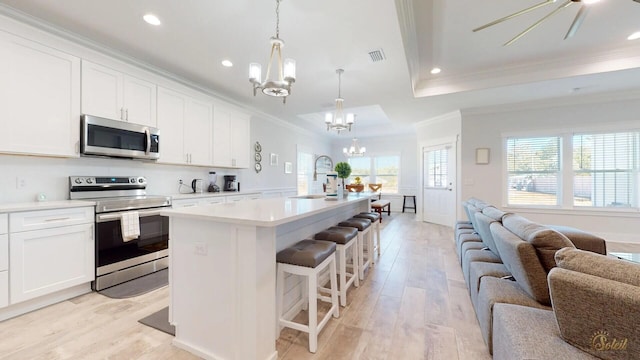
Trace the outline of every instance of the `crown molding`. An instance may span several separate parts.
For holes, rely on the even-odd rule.
[[[455,111],[444,114],[431,118],[421,121],[415,124],[415,128],[417,129],[437,123],[444,121],[450,121],[459,120],[463,117],[460,109]]]

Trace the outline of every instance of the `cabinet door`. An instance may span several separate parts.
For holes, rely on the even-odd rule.
[[[124,119],[123,97],[122,93],[123,85],[123,76],[121,72],[84,60],[82,62],[82,113],[118,120]]]
[[[4,235],[0,235],[0,271],[4,271],[8,270],[8,252],[9,248],[8,243],[8,235],[6,234],[2,234]]]
[[[157,127],[156,110],[156,84],[130,76],[125,75],[123,79],[124,91],[124,98],[123,102],[124,114],[124,119],[129,122],[145,125],[152,127]]]
[[[0,107],[2,114],[0,121],[0,152],[55,156],[78,156],[77,145],[79,141],[80,97],[80,59],[62,52],[0,31]]]
[[[185,152],[189,155],[189,163],[193,165],[202,165],[207,166],[212,164],[212,152],[211,148],[212,140],[212,127],[213,105],[209,102],[190,99],[188,103],[185,120],[184,137]]]
[[[199,205],[199,199],[185,199],[181,200],[173,200],[172,203],[172,208],[179,208],[194,207]]]
[[[218,197],[203,198],[205,199],[200,200],[200,204],[203,205],[211,205],[225,203],[225,197],[221,196],[216,196]]]
[[[244,114],[236,114],[232,117],[231,124],[231,157],[232,161],[231,166],[237,168],[248,168],[250,163],[250,130],[249,117]]]
[[[230,112],[217,106],[214,109],[214,117],[213,122],[214,126],[213,131],[213,166],[230,167],[232,166],[231,157],[232,157],[231,150],[231,123]]]
[[[9,295],[8,278],[8,271],[0,271],[0,308],[2,308],[8,306]]]
[[[160,158],[158,162],[165,163],[182,164],[187,163],[187,157],[184,148],[184,126],[187,101],[186,95],[162,87],[158,87],[157,113],[158,127],[160,130]]]
[[[94,254],[95,250],[93,223],[73,226],[16,233],[11,233],[9,237],[10,247],[10,266],[9,270],[10,286],[10,303],[14,304],[94,280],[95,268]]]

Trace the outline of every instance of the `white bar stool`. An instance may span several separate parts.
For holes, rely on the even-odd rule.
[[[332,316],[338,318],[339,313],[336,265],[335,258],[336,244],[330,241],[310,240],[303,240],[279,252],[276,254],[277,265],[277,308],[279,325],[305,332],[309,334],[309,351],[315,353],[317,349],[317,340],[318,334],[324,327]],[[288,313],[283,315],[284,288],[285,273],[304,276],[308,286],[299,302],[294,305]],[[329,266],[330,277],[331,297],[326,297],[318,294],[319,287],[317,283],[318,274]],[[294,316],[290,313],[301,305],[304,307],[308,306],[308,326],[289,320]],[[317,299],[331,303],[331,308],[318,324],[317,320]]]
[[[363,212],[354,216],[356,218],[365,218],[371,221],[375,231],[376,237],[375,241],[374,248],[377,252],[378,257],[380,256],[381,248],[381,238],[380,231],[381,215],[376,212]],[[373,256],[372,258],[372,262],[375,263]]]
[[[357,237],[358,233],[357,229],[350,227],[331,227],[314,235],[314,239],[319,240],[331,241],[336,243],[338,259],[339,275],[339,293],[341,306],[346,306],[347,290],[351,285],[359,288],[358,261],[358,241]],[[347,260],[350,258],[352,262],[352,273],[347,273]]]
[[[371,233],[371,221],[363,218],[351,218],[341,222],[337,226],[344,227],[350,227],[358,229],[358,268],[360,280],[364,280],[364,271],[372,264],[373,254],[373,243]],[[365,260],[364,256],[365,240],[367,245],[367,256]]]

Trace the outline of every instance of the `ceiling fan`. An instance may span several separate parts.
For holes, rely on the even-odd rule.
[[[601,0],[566,0],[562,4],[523,31],[507,42],[502,46],[507,46],[512,44],[519,39],[549,18],[564,9],[576,3],[580,3],[582,4],[567,33],[564,38],[565,40],[573,36],[578,30],[585,18],[592,4]],[[557,2],[557,0],[546,0],[527,8],[519,11],[474,29],[473,32],[476,32],[524,14],[537,9]],[[632,0],[639,3],[640,3],[640,0]]]

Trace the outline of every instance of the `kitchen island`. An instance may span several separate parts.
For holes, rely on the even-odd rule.
[[[275,346],[278,335],[276,319],[276,252],[362,211],[368,211],[370,205],[369,196],[355,194],[336,201],[328,201],[321,197],[305,197],[262,199],[161,211],[162,215],[170,217],[169,278],[170,294],[169,320],[176,328],[174,345],[207,359],[277,359]]]

